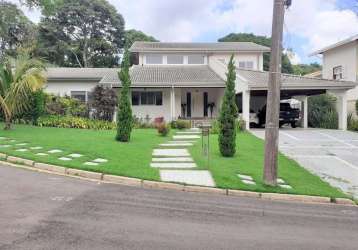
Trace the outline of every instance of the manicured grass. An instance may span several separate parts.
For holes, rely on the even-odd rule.
[[[38,162],[43,162],[81,169],[106,173],[153,180],[159,180],[159,171],[150,167],[151,158],[153,148],[167,139],[158,135],[156,130],[152,129],[135,129],[132,134],[132,139],[130,143],[123,143],[115,141],[115,131],[110,131],[102,130],[100,131],[81,129],[48,128],[23,125],[15,125],[13,129],[9,131],[0,130],[0,136],[11,138],[17,141],[13,143],[9,143],[9,140],[0,140],[0,144],[13,144],[24,142],[30,143],[23,147],[38,146],[45,147],[41,150],[32,150],[29,152],[19,152],[14,150],[14,147],[10,148],[0,148],[0,151],[8,154],[34,160]],[[100,164],[99,166],[87,166],[82,163],[96,158],[103,158],[108,159],[107,163]],[[78,153],[85,156],[69,161],[64,161],[58,160],[59,157],[66,156],[72,153]],[[40,152],[45,152],[52,149],[60,149],[64,152],[46,156],[36,156],[35,153]],[[23,148],[20,145],[15,148]],[[0,124],[1,129],[3,124]]]
[[[294,189],[275,188],[264,185],[262,180],[263,172],[264,144],[262,140],[247,132],[242,132],[237,134],[237,152],[234,158],[225,158],[220,155],[218,147],[218,139],[217,135],[210,135],[210,158],[209,169],[213,175],[215,181],[218,187],[265,192],[272,192],[302,194],[335,197],[348,197],[337,189],[332,187],[327,183],[323,181],[318,177],[310,173],[294,161],[281,154],[279,157],[279,177],[283,178]],[[201,143],[197,143],[190,150],[193,157],[200,168],[207,169],[207,160],[202,154]],[[247,185],[240,181],[236,174],[243,174],[252,176],[257,185]]]

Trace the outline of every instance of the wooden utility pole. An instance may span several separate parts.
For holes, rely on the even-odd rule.
[[[284,19],[285,5],[290,3],[292,1],[282,0],[274,0],[273,14],[272,33],[270,65],[267,98],[266,117],[265,140],[264,180],[264,183],[275,187],[277,183],[277,165],[278,151],[279,123],[280,101],[281,70],[282,52],[283,27]]]

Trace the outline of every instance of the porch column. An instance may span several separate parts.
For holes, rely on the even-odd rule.
[[[171,121],[175,120],[175,90],[173,85],[170,92],[170,100],[171,114],[170,118],[171,116]]]
[[[303,123],[303,128],[308,128],[308,96],[304,96],[303,100],[302,101],[303,107],[302,112],[303,110],[303,117],[302,115]]]
[[[245,89],[242,93],[242,117],[245,122],[246,128],[248,131],[250,128],[250,91],[246,90]]]
[[[347,97],[346,92],[342,92],[344,93],[336,94],[337,100],[336,106],[338,114],[338,125],[339,129],[343,130],[347,130]]]

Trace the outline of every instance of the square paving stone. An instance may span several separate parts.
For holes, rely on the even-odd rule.
[[[15,145],[19,146],[24,146],[28,144],[29,143],[19,143]]]
[[[20,148],[22,149],[16,149],[16,151],[23,152],[25,152],[29,150],[25,148]]]
[[[94,162],[85,162],[84,165],[95,166],[100,165],[98,163]]]
[[[0,137],[0,140],[4,140],[8,138],[5,137]]]
[[[190,168],[195,168],[198,166],[194,163],[151,163],[150,166],[154,168],[174,168],[178,169],[183,168],[183,169]]]
[[[94,160],[91,162],[100,163],[104,163],[108,162],[108,160],[103,158],[98,158]]]
[[[249,185],[255,185],[257,184],[253,181],[249,180],[244,180],[243,178],[242,182]]]
[[[84,156],[81,154],[74,153],[67,156],[74,158],[78,158]]]
[[[12,143],[17,141],[15,140],[11,139],[13,140],[8,141],[11,142],[12,142]]]
[[[63,151],[58,149],[52,149],[54,150],[50,150],[47,152],[52,154],[55,153],[59,153]]]
[[[277,183],[280,184],[285,184],[285,181],[281,178],[277,178]]]
[[[278,185],[282,188],[288,189],[292,189],[293,188],[289,185],[285,184],[280,184]]]
[[[181,157],[181,156],[185,157],[190,156],[190,155],[187,149],[154,149],[153,152],[153,156],[164,156],[177,157]]]
[[[189,157],[166,157],[164,158],[154,158],[153,157],[152,162],[193,162],[193,159]]]
[[[237,174],[238,177],[242,179],[247,180],[253,181],[253,178],[251,176],[247,175]]]
[[[215,183],[210,172],[206,170],[160,170],[160,176],[162,181],[183,183],[193,185],[207,186],[214,187]]]
[[[0,147],[5,148],[11,147],[13,145],[4,144],[6,145],[0,145]]]
[[[58,158],[59,160],[66,161],[70,161],[73,159],[71,158],[65,157],[62,157]]]
[[[45,153],[43,153],[39,152],[41,153],[36,153],[36,155],[41,156],[47,156],[49,154]]]
[[[180,140],[195,139],[200,139],[200,136],[196,135],[174,135],[173,138],[175,140]]]
[[[30,147],[30,149],[34,150],[38,150],[44,148],[40,146],[33,146],[35,147]]]
[[[165,144],[160,144],[160,146],[165,147],[184,147],[193,146],[193,144],[191,143],[178,143],[174,144],[168,143],[163,143]]]

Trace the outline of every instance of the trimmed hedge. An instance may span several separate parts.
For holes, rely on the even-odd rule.
[[[97,120],[79,117],[69,116],[63,116],[51,115],[49,116],[43,116],[37,119],[37,125],[41,127],[46,127],[69,128],[90,129],[101,130],[109,130],[116,129],[116,123],[101,120]]]

